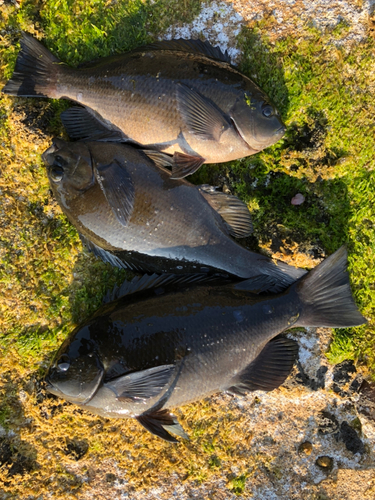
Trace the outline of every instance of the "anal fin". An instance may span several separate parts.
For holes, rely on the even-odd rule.
[[[232,383],[227,390],[237,394],[243,395],[250,391],[262,390],[263,391],[271,391],[281,385],[288,376],[292,368],[296,358],[298,350],[298,344],[293,340],[279,336],[271,340],[263,349],[256,359],[251,363],[238,375],[232,381]]]
[[[136,417],[139,423],[145,427],[149,432],[169,442],[176,443],[179,441],[169,433],[170,432],[185,439],[189,439],[186,433],[178,422],[176,417],[167,410],[163,409],[155,412],[142,415]]]
[[[174,162],[173,161],[173,157],[167,154],[154,150],[143,150],[143,153],[149,158],[159,167],[172,167]]]
[[[172,170],[172,174],[171,179],[180,179],[192,174],[196,172],[205,161],[205,159],[199,156],[194,156],[182,153],[175,152],[173,158]]]

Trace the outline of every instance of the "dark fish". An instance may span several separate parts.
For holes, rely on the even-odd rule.
[[[174,178],[184,177],[194,172],[204,163],[225,162],[253,154],[275,143],[283,136],[285,129],[278,112],[267,96],[257,85],[231,65],[228,55],[199,40],[177,40],[158,42],[137,49],[122,55],[102,59],[79,69],[74,69],[64,65],[33,37],[25,34],[21,40],[21,49],[12,78],[2,90],[6,94],[70,99],[84,106],[99,119],[101,126],[93,132],[90,120],[86,124],[87,112],[82,117],[81,138],[87,137],[99,139],[118,139],[132,142],[174,155],[173,170]],[[65,122],[69,128],[69,117],[65,116]],[[102,126],[107,130],[103,135]]]
[[[250,235],[252,228],[248,207],[236,197],[219,192],[209,186],[195,186],[184,180],[171,180],[170,171],[155,164],[168,164],[170,158],[162,153],[146,151],[150,158],[144,152],[129,145],[107,142],[82,142],[68,143],[60,139],[55,139],[53,145],[43,155],[51,187],[63,211],[82,236],[87,246],[104,260],[114,265],[144,272],[169,273],[220,272],[241,278],[256,278],[253,282],[254,290],[281,291],[305,273],[305,271],[282,263],[277,263],[266,257],[249,251],[235,242],[229,234],[239,237]]]
[[[361,325],[366,321],[358,310],[352,298],[346,267],[347,256],[344,246],[282,294],[262,297],[249,294],[246,290],[246,284],[183,286],[184,278],[169,276],[145,276],[133,283],[126,283],[120,293],[122,297],[104,305],[90,318],[76,329],[60,348],[46,378],[47,390],[94,413],[107,417],[134,417],[151,432],[169,441],[177,441],[170,433],[187,437],[175,418],[167,410],[224,390],[243,395],[248,391],[260,390],[269,391],[281,385],[290,372],[296,356],[297,343],[278,334],[291,327],[311,326],[342,327]]]

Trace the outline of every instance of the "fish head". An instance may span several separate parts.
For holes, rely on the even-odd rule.
[[[281,139],[285,132],[286,128],[276,107],[270,103],[269,99],[265,95],[257,96],[253,98],[246,92],[243,98],[238,98],[229,113],[232,121],[239,134],[249,147],[256,151],[260,151]]]
[[[77,192],[84,192],[95,183],[92,161],[89,149],[85,143],[81,142],[67,142],[59,138],[55,138],[51,147],[46,150],[42,155],[43,160],[47,166],[47,174],[53,191],[62,194]]]
[[[95,344],[91,341],[89,327],[85,326],[78,330],[76,335],[72,334],[62,345],[56,355],[54,360],[51,365],[45,379],[46,389],[49,392],[74,403],[83,405],[90,401],[101,385],[104,375],[104,368],[96,351]]]

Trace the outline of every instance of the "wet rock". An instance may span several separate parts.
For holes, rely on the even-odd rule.
[[[22,475],[32,470],[34,466],[33,462],[28,458],[20,454],[17,449],[11,441],[5,438],[6,439],[0,439],[0,467],[4,465],[10,466],[8,470],[8,476],[13,476],[18,474]]]
[[[328,474],[332,469],[334,464],[334,462],[332,458],[328,456],[319,456],[315,463],[318,467],[324,472]]]
[[[360,397],[356,404],[357,411],[364,415],[364,416],[370,420],[375,421],[375,384],[369,382],[364,380],[359,390]]]
[[[364,445],[357,433],[345,420],[341,425],[340,430],[340,438],[344,443],[347,449],[353,453],[353,454],[358,453],[363,454],[365,451]]]
[[[89,446],[87,442],[88,441],[82,440],[73,439],[71,440],[67,440],[67,444],[65,450],[66,455],[70,455],[73,459],[77,461],[81,459],[86,453],[88,450]]]
[[[323,410],[317,417],[318,433],[322,435],[333,434],[337,433],[339,430],[339,423],[337,419],[334,415],[329,412]]]
[[[298,449],[298,453],[302,455],[310,455],[312,451],[313,447],[311,443],[308,441],[301,443]]]
[[[352,360],[346,360],[336,365],[333,370],[333,380],[339,385],[344,385],[352,379],[352,374],[357,372],[357,371]]]
[[[352,360],[346,360],[341,363],[335,366],[333,372],[333,382],[332,387],[333,391],[342,396],[342,397],[347,396],[351,392],[354,390],[352,389],[343,390],[347,384],[353,380],[353,376],[357,371]]]
[[[300,362],[298,360],[296,364],[299,372],[295,375],[295,379],[298,383],[303,385],[315,391],[320,389],[324,389],[325,385],[325,376],[327,372],[328,368],[324,365],[320,366],[316,372],[314,377],[309,377],[305,372]]]

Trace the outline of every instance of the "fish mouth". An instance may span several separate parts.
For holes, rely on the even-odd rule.
[[[276,136],[280,136],[280,138],[284,135],[287,129],[285,125],[282,125],[279,129],[275,131],[273,135]]]
[[[66,143],[62,140],[58,138],[54,138],[53,141],[52,145],[41,155],[42,159],[46,164],[50,165],[54,164],[52,163],[48,160],[48,156],[53,154],[60,150]]]
[[[48,156],[54,153],[58,150],[57,146],[54,144],[52,144],[41,156],[44,163],[48,165],[52,165],[51,164],[48,160]]]
[[[53,394],[59,397],[62,397],[62,392],[53,386],[49,379],[45,379],[44,382],[44,390],[49,393]]]

